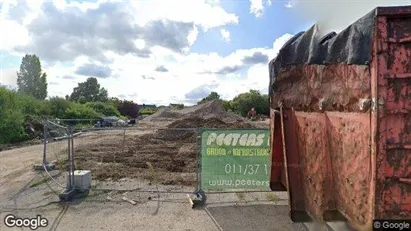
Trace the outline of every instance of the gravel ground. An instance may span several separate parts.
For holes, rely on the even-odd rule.
[[[191,209],[188,202],[185,192],[191,192],[195,189],[188,187],[159,185],[158,188],[148,182],[128,179],[123,179],[116,182],[107,181],[94,183],[88,197],[76,200],[68,204],[58,203],[58,195],[62,190],[55,182],[43,180],[49,178],[43,173],[39,173],[20,190],[13,190],[7,194],[2,195],[0,214],[1,219],[0,230],[14,230],[5,226],[4,217],[8,214],[13,214],[19,217],[33,217],[40,215],[49,220],[49,224],[46,228],[38,230],[202,230],[206,231],[219,230],[221,226],[226,230],[233,230],[232,228],[238,227],[238,220],[236,213],[227,214],[223,213],[228,209],[232,211],[235,205],[247,212],[252,214],[255,209],[268,207],[272,210],[278,211],[273,218],[281,222],[277,225],[271,222],[267,223],[261,222],[273,214],[264,214],[258,213],[257,223],[241,224],[243,228],[238,230],[267,230],[268,225],[274,225],[272,230],[285,230],[280,227],[293,227],[292,222],[286,219],[287,214],[283,207],[287,204],[286,195],[282,193],[261,192],[257,193],[238,193],[208,194],[208,206],[209,213],[204,209]],[[52,175],[60,184],[64,184],[66,177],[53,170]],[[123,201],[123,196],[136,201],[136,205]],[[145,192],[158,190],[162,192],[170,190],[170,193]],[[248,206],[252,206],[254,210],[248,210]],[[141,191],[133,190],[137,188]]]

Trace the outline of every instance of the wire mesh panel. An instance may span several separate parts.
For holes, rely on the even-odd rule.
[[[56,184],[62,188],[65,188],[66,183],[70,183],[67,180],[67,175],[61,173],[67,172],[69,166],[67,162],[70,148],[68,143],[69,133],[68,127],[58,121],[52,121],[48,120],[43,123],[44,127],[43,136],[44,137],[43,162],[42,160],[43,167],[47,174]],[[56,170],[48,168],[50,163],[54,164]]]
[[[68,156],[68,145],[67,141],[68,137],[68,132],[67,127],[63,124],[56,121],[45,121],[44,126],[44,139],[45,143],[44,150],[44,155],[46,163],[55,163],[59,169],[67,170],[64,166],[67,160]]]
[[[157,123],[139,123],[134,126],[100,127],[95,127],[81,130],[82,133],[74,138],[74,157],[76,169],[87,170],[91,170],[94,182],[98,183],[106,189],[131,189],[141,191],[193,191],[196,184],[196,129],[187,128],[181,129],[164,128],[163,124]]]

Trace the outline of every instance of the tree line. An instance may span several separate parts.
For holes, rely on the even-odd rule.
[[[146,115],[154,113],[159,108],[140,108],[138,104],[132,101],[122,100],[115,97],[109,97],[107,89],[101,87],[96,78],[90,77],[85,81],[79,83],[73,90],[71,94],[64,97],[51,97],[47,98],[48,94],[47,75],[42,69],[39,57],[33,54],[26,54],[22,59],[19,71],[17,73],[17,90],[11,90],[4,87],[0,86],[0,144],[14,143],[24,141],[32,138],[27,128],[33,126],[42,132],[42,119],[88,119],[92,120],[97,119],[102,116],[116,116],[123,119],[130,118],[135,118],[139,115]],[[226,110],[245,116],[250,108],[254,107],[259,114],[269,115],[268,100],[268,96],[264,95],[257,91],[253,90],[237,95],[234,99],[227,101],[223,100],[223,105]],[[220,95],[216,92],[211,92],[208,96],[199,101],[198,104],[215,99],[221,100]],[[174,105],[178,110],[184,108],[184,104],[176,104]]]
[[[19,71],[17,73],[17,90],[11,90],[4,87],[0,86],[0,144],[16,143],[33,138],[28,128],[33,128],[38,131],[42,131],[42,120],[47,119],[86,119],[95,120],[102,116],[116,116],[122,119],[131,118],[136,118],[139,113],[139,107],[134,101],[123,100],[113,97],[110,98],[106,89],[100,86],[96,78],[90,77],[84,82],[78,83],[78,86],[74,88],[71,94],[64,97],[49,97],[47,100],[47,74],[42,71],[41,63],[39,57],[35,55],[26,54],[22,59]]]
[[[222,100],[220,99],[220,95],[216,92],[212,92],[206,97],[199,101],[197,104],[201,104],[208,101],[213,100],[220,100],[222,101],[222,104],[225,110],[230,111],[245,117],[251,108],[254,108],[258,114],[269,116],[269,98],[267,94],[262,94],[256,90],[251,90],[248,92],[242,93],[236,96],[231,100]]]

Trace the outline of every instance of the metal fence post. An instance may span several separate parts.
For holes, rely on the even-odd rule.
[[[201,129],[196,128],[196,137],[197,155],[196,172],[196,180],[197,182],[196,191],[198,191],[202,189],[201,174],[202,169],[201,166],[201,141],[202,143],[201,136]]]
[[[46,163],[46,158],[47,142],[47,120],[44,120],[43,125],[43,140],[44,138],[43,143],[44,147],[43,150],[43,165],[47,164]]]
[[[68,158],[67,162],[68,166],[68,173],[67,188],[69,191],[72,187],[71,176],[71,143],[70,139],[71,129],[71,125],[69,124],[67,129],[68,145]]]
[[[71,170],[70,168],[71,172],[71,184],[73,187],[74,183],[74,168],[75,170],[74,161],[74,141],[73,130],[70,124],[70,132],[71,148],[71,165],[70,163]]]

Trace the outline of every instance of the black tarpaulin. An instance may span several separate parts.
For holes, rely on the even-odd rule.
[[[370,61],[372,54],[372,39],[374,28],[375,9],[338,34],[334,32],[329,33],[324,36],[321,35],[318,24],[313,25],[309,30],[299,33],[290,39],[280,50],[278,56],[269,62],[270,82],[269,93],[273,93],[273,88],[278,72],[283,68],[289,65],[304,64],[323,64],[321,65],[340,63],[365,65]]]

